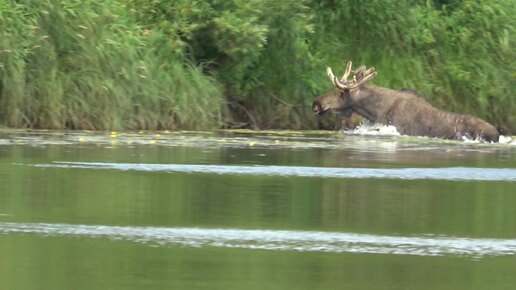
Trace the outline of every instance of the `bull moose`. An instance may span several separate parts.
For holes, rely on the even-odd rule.
[[[394,90],[365,83],[376,76],[376,69],[362,66],[355,70],[353,79],[347,80],[352,70],[352,64],[350,60],[341,79],[335,77],[330,67],[326,68],[328,76],[336,88],[314,98],[312,109],[315,114],[320,115],[328,111],[336,112],[343,116],[349,116],[353,111],[371,121],[395,127],[401,135],[423,136],[462,140],[464,138],[479,139],[491,142],[499,142],[499,132],[495,127],[485,121],[473,116],[444,111],[434,107],[415,91],[410,89]]]

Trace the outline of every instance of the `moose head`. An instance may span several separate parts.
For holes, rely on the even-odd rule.
[[[355,70],[352,79],[348,81],[348,78],[352,71],[352,62],[348,61],[344,74],[340,79],[337,78],[330,67],[327,68],[327,74],[332,83],[336,86],[336,88],[316,98],[313,103],[312,110],[314,114],[321,115],[328,111],[334,111],[339,113],[344,116],[349,116],[351,113],[351,107],[353,103],[354,97],[359,87],[376,76],[376,72],[374,68],[367,69],[364,65]]]

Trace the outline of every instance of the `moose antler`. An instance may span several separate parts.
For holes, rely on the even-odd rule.
[[[349,90],[354,89],[358,87],[374,77],[376,74],[374,67],[368,69],[363,65],[356,70],[354,75],[352,81],[347,80],[351,71],[352,66],[352,62],[348,61],[345,72],[343,76],[340,80],[334,75],[330,67],[327,68],[327,74],[330,79],[334,85],[343,90]]]
[[[352,67],[352,62],[350,61],[348,61],[346,67],[345,72],[342,78],[341,77],[341,82],[343,82],[343,83],[347,82],[347,79],[351,71]]]
[[[347,88],[346,83],[348,82],[348,78],[352,68],[352,62],[348,60],[345,71],[341,79],[337,79],[333,73],[331,68],[329,66],[327,69],[327,74],[333,84],[341,89],[345,89]]]

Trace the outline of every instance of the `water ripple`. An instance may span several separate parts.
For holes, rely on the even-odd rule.
[[[287,166],[275,166],[255,165],[251,166],[231,165],[211,165],[189,164],[160,164],[126,163],[84,162],[54,162],[47,164],[36,164],[32,166],[47,168],[70,168],[93,169],[130,170],[140,171],[198,173],[221,174],[258,175],[279,176],[320,177],[359,179],[364,178],[401,179],[409,180],[424,179],[475,181],[516,181],[516,169],[512,168],[489,168],[467,167],[418,168],[347,168],[325,167]]]
[[[478,257],[491,256],[514,255],[516,251],[516,239],[487,239],[434,236],[406,237],[334,232],[266,230],[222,229],[188,228],[140,227],[123,226],[83,225],[34,223],[18,223],[0,222],[0,234],[27,234],[47,236],[75,236],[91,238],[107,238],[115,240],[121,239],[141,243],[164,246],[171,245],[194,247],[213,247],[255,249],[279,251],[296,251],[342,253],[361,253],[426,256],[441,256],[448,255]]]

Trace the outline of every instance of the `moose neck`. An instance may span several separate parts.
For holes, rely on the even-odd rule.
[[[389,94],[384,92],[384,90],[391,91],[388,89],[374,86],[370,85],[364,85],[359,87],[356,91],[352,92],[352,96],[353,102],[352,110],[369,120],[375,122],[379,122],[384,123],[388,120],[384,120],[386,115],[386,109],[390,107],[389,105],[393,100],[389,98]]]

